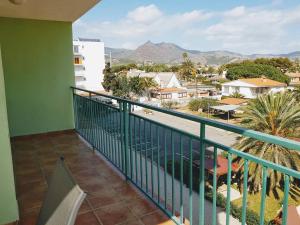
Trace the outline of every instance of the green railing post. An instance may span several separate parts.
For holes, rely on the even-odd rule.
[[[200,179],[199,186],[199,225],[205,225],[205,220],[204,216],[205,210],[205,186],[205,145],[204,141],[205,137],[205,124],[203,123],[201,123],[200,128],[200,160],[199,167],[200,171],[199,181]]]
[[[129,107],[128,103],[124,101],[123,104],[123,126],[124,132],[123,130],[124,146],[124,150],[123,148],[124,154],[124,159],[125,171],[125,176],[127,181],[128,179],[128,158],[129,140],[129,113],[128,109]]]

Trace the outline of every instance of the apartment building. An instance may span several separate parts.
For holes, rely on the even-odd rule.
[[[87,89],[95,91],[103,90],[102,84],[103,78],[103,70],[105,67],[104,44],[100,39],[79,38],[73,41],[74,62],[75,76],[76,86],[78,87]]]

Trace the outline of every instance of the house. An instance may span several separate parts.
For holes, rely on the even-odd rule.
[[[287,86],[287,84],[276,81],[261,77],[263,78],[255,78],[241,79],[228,82],[222,84],[222,95],[225,96],[229,96],[237,92],[241,94],[246,98],[248,98],[252,99],[257,97],[257,95],[274,92],[272,93],[280,92],[285,90]]]
[[[291,81],[290,79],[290,84],[291,86],[295,86],[300,85],[300,72],[296,72],[294,73],[286,73],[287,76],[290,77]]]
[[[104,75],[103,74],[103,70],[105,67],[104,44],[100,39],[79,38],[74,40],[73,41],[74,67],[75,71],[75,76],[76,86],[78,87],[95,91],[103,90],[102,84]]]
[[[161,89],[154,90],[151,92],[151,96],[154,98],[164,100],[176,100],[189,97],[188,96],[187,91],[186,89],[178,88],[159,88]]]
[[[149,77],[154,79],[161,89],[162,88],[181,88],[181,84],[179,80],[177,78],[176,74],[172,72],[150,72],[148,73],[144,71],[136,70],[130,70],[127,75],[132,77],[134,76],[145,77]]]

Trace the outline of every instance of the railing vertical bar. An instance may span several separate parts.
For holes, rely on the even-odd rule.
[[[175,162],[175,154],[174,137],[172,129],[171,131],[171,143],[172,159],[172,188],[171,186],[172,192],[172,214],[175,215],[175,198],[174,187],[175,171],[174,160]]]
[[[180,224],[183,224],[183,138],[181,134],[180,137]]]
[[[217,219],[217,209],[216,205],[217,201],[217,156],[217,148],[218,147],[214,146],[213,159],[213,202],[212,219],[212,225],[216,225]]]
[[[158,203],[160,203],[160,141],[159,130],[159,126],[156,126],[157,140],[157,184],[158,192],[157,190],[158,199]]]
[[[167,208],[167,133],[165,127],[164,129],[164,206],[166,210]]]
[[[263,176],[262,179],[262,186],[261,197],[260,214],[260,225],[264,225],[265,206],[265,202],[267,181],[267,167],[264,166],[262,172],[263,173],[262,176]]]
[[[189,177],[189,213],[190,225],[194,224],[193,223],[193,151],[192,140],[190,137],[189,144]]]
[[[119,104],[119,115],[120,113],[119,120],[119,126],[120,134],[119,149],[119,159],[120,165],[119,167],[122,172],[123,170],[123,162],[122,155],[123,150],[122,145],[123,147],[122,141],[123,143],[123,137],[122,122],[122,105],[120,101]]]
[[[145,176],[146,182],[145,181],[146,185],[146,193],[148,193],[149,186],[147,185],[149,185],[148,182],[148,153],[147,155],[148,151],[147,140],[148,140],[147,133],[147,123],[145,119],[144,124],[144,133],[145,149],[145,174],[146,178]]]
[[[133,179],[133,152],[132,154],[133,147],[132,149],[133,143],[132,145],[133,140],[132,127],[133,129],[132,122],[131,105],[130,103],[129,108],[129,144],[130,160],[130,179]]]
[[[226,225],[230,225],[230,213],[231,193],[231,181],[232,165],[232,157],[231,153],[228,153],[227,160],[228,158],[228,164],[227,181],[227,188],[226,205]]]
[[[128,149],[129,141],[128,137],[129,123],[128,104],[127,102],[123,102],[123,107],[124,117],[123,118],[124,122],[124,153],[125,171],[125,175],[127,180],[128,178],[128,168],[129,170],[128,161]]]
[[[134,146],[135,152],[135,179],[137,185],[138,183],[138,174],[137,159],[137,121],[136,123],[137,118],[135,116],[134,118],[134,140],[135,146],[134,144],[135,148]]]
[[[284,175],[284,197],[283,201],[282,216],[282,225],[286,225],[287,224],[288,212],[288,204],[289,194],[290,184],[290,180],[288,175]]]
[[[205,193],[205,145],[204,141],[205,137],[205,125],[206,124],[202,123],[200,125],[200,153],[199,174],[200,172],[199,177],[200,182],[199,185],[199,225],[205,225],[205,217],[204,219],[205,207],[204,195]]]
[[[245,225],[246,223],[246,218],[247,202],[248,186],[248,160],[244,160],[244,167],[243,184],[243,192],[242,209],[242,225]]]
[[[151,195],[153,199],[154,195],[154,176],[153,167],[154,159],[153,146],[152,137],[153,139],[152,134],[152,123],[150,123],[150,140],[151,156]]]
[[[140,166],[140,187],[143,188],[143,170],[142,155],[143,150],[142,147],[142,131],[141,127],[142,129],[141,122],[142,122],[140,118],[139,120],[139,124],[138,122],[139,126],[139,150]]]

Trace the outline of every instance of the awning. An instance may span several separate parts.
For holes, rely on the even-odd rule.
[[[237,109],[241,106],[237,105],[223,105],[219,106],[210,106],[210,108],[226,112],[232,111]]]

